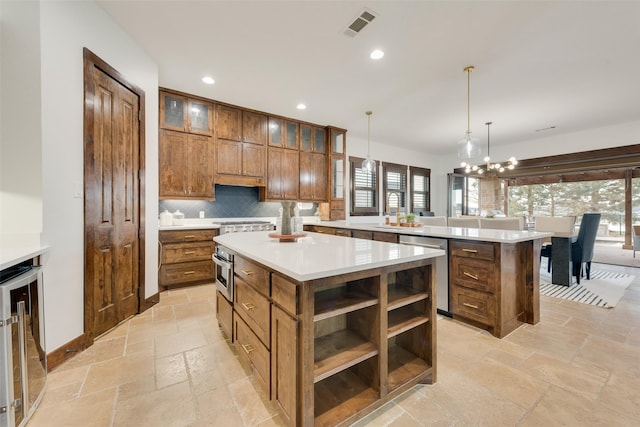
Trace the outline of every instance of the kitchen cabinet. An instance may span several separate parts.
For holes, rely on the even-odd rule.
[[[345,199],[346,159],[345,155],[346,151],[346,130],[329,127],[330,142],[329,161],[329,220],[344,220],[346,216]]]
[[[269,147],[276,147],[287,148],[295,150],[299,150],[299,126],[298,122],[275,117],[269,117]]]
[[[214,108],[212,103],[186,97],[168,92],[160,91],[160,128],[165,129],[212,136],[213,126],[213,112]]]
[[[267,150],[267,179],[266,188],[261,191],[261,200],[289,200],[296,201],[299,197],[299,151],[269,146]]]
[[[160,248],[160,261],[159,282],[160,288],[165,288],[189,284],[215,281],[215,270],[212,258],[215,245],[212,238],[219,234],[217,229],[206,229],[204,230],[163,230],[159,231]]]
[[[241,185],[264,186],[266,181],[267,116],[263,114],[251,111],[219,104],[216,108],[216,149],[215,180],[218,184]]]
[[[204,135],[198,135],[162,129],[159,136],[159,199],[191,199],[214,200],[213,165],[213,143],[212,138]]]
[[[326,146],[327,145],[326,138],[326,132],[325,128],[310,125],[302,123],[304,124],[300,124],[300,150],[305,151],[326,154],[327,151]]]
[[[325,154],[312,152],[308,152],[300,151],[300,157],[299,180],[299,197],[300,201],[309,202],[327,202],[327,162]]]

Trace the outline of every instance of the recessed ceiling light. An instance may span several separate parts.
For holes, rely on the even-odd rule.
[[[208,76],[206,76],[202,78],[202,81],[207,84],[211,85],[215,83],[215,81],[212,77]]]
[[[306,105],[302,103],[300,103],[297,105],[297,109],[302,110],[306,109]]]
[[[384,52],[382,50],[376,49],[377,50],[373,50],[370,54],[370,58],[376,60],[380,59],[384,56]]]

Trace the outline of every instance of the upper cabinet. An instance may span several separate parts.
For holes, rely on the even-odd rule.
[[[281,118],[269,117],[269,147],[278,147],[298,150],[299,146],[299,123]]]
[[[301,151],[321,153],[326,153],[326,132],[325,128],[317,127],[306,124],[300,124],[300,147]]]
[[[259,186],[264,186],[266,181],[266,159],[267,129],[268,119],[266,115],[252,111],[223,105],[217,105],[216,112],[216,125],[215,129],[216,145],[215,182],[221,184]]]
[[[208,102],[189,98],[171,93],[160,91],[160,128],[204,135],[212,135],[213,127],[213,104]]]

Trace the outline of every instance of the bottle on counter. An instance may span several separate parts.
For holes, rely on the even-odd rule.
[[[165,209],[159,216],[159,223],[160,227],[171,226],[173,222],[173,216],[169,211]]]
[[[173,215],[173,221],[172,221],[174,226],[179,226],[184,225],[184,220],[185,216],[184,213],[183,213],[178,210],[176,210],[176,211]]]

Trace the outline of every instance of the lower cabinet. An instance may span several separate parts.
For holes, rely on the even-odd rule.
[[[272,373],[272,399],[279,404],[287,425],[296,425],[297,419],[297,395],[296,391],[298,358],[298,321],[276,305],[273,305],[271,326],[272,344],[272,359],[271,363]]]
[[[160,261],[159,282],[160,288],[206,282],[215,280],[215,271],[212,256],[215,246],[213,239],[219,232],[215,229],[206,229],[204,230],[163,230],[159,232],[160,248]]]
[[[218,291],[216,291],[216,306],[217,312],[216,312],[218,323],[226,336],[232,341],[234,340],[233,331],[233,305]]]

